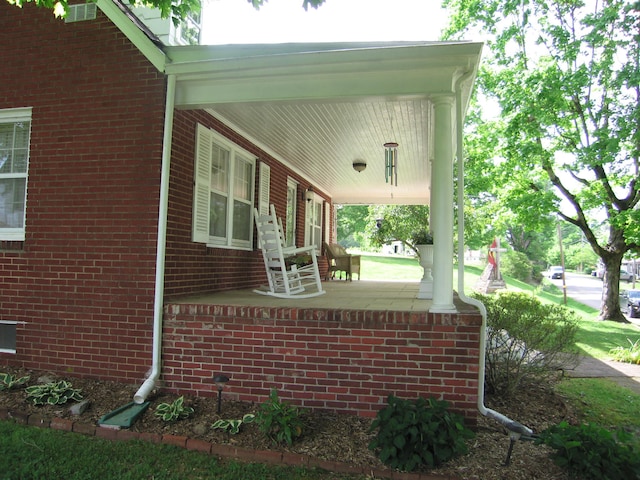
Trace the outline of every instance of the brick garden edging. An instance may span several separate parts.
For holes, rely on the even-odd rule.
[[[353,466],[345,463],[319,459],[306,455],[280,451],[248,449],[225,444],[215,444],[185,436],[165,435],[141,432],[135,432],[124,429],[115,429],[82,423],[65,418],[55,417],[51,419],[32,414],[0,408],[0,421],[13,421],[19,424],[70,432],[116,441],[140,440],[160,444],[166,444],[246,463],[261,463],[275,465],[314,468],[319,468],[329,471],[346,474],[363,475],[373,478],[382,478],[394,480],[461,480],[457,477],[437,475],[426,473],[412,473],[374,468]]]

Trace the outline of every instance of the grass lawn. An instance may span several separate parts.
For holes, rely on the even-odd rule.
[[[188,480],[203,479],[234,480],[295,480],[356,479],[361,477],[341,475],[320,470],[270,466],[257,463],[247,464],[231,461],[222,461],[215,457],[204,453],[186,450],[178,447],[139,441],[116,442],[67,432],[29,427],[6,421],[0,421],[0,479],[38,480],[60,479],[71,480],[139,480],[143,479],[164,480]]]
[[[571,399],[573,404],[582,415],[584,421],[605,426],[631,426],[640,428],[640,396],[608,379],[592,378],[572,378],[558,384],[555,388],[557,392]]]

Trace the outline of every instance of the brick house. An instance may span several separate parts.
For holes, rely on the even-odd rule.
[[[229,394],[241,400],[262,401],[275,386],[284,399],[307,406],[374,416],[389,394],[442,396],[470,418],[476,413],[481,315],[453,291],[453,163],[459,138],[457,124],[464,115],[479,62],[481,45],[467,42],[428,43],[207,46],[165,46],[118,1],[98,0],[95,18],[69,24],[28,3],[23,9],[0,4],[0,225],[0,363],[130,383],[143,399],[160,379],[164,388],[184,394],[212,395],[211,376],[220,371],[230,374]],[[418,311],[333,307],[330,294],[322,307],[288,303],[263,305],[260,295],[249,306],[184,299],[254,288],[265,281],[264,268],[256,245],[251,210],[272,203],[284,218],[289,243],[318,245],[333,240],[335,203],[430,203],[435,242],[433,297]],[[385,182],[383,143],[398,141],[401,161],[397,187]],[[369,167],[360,174],[351,167],[354,160],[365,160]],[[200,170],[217,172],[215,179],[197,174]]]

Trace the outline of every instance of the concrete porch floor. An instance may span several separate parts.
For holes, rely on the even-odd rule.
[[[296,307],[301,308],[324,309],[390,311],[427,311],[432,304],[432,300],[421,300],[416,298],[419,287],[419,282],[407,282],[403,281],[395,282],[364,281],[356,280],[349,282],[340,280],[322,281],[326,294],[310,298],[303,298],[281,299],[256,293],[251,289],[226,291],[171,299],[166,303],[179,304],[200,304],[246,306],[257,307]]]

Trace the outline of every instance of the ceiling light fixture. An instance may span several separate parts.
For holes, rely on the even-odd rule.
[[[353,161],[352,165],[354,170],[360,173],[366,169],[367,165],[366,161],[358,159],[357,159]]]

